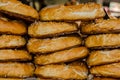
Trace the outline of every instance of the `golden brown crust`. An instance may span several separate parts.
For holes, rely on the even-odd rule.
[[[112,50],[105,50],[93,51],[91,52],[89,57],[88,58],[87,62],[89,66],[101,65],[102,64],[111,63],[120,61],[120,50],[119,49],[116,49]]]
[[[14,63],[11,62],[7,63],[0,63],[0,76],[3,77],[10,77],[19,78],[23,78],[33,76],[34,68],[33,64],[31,63]]]
[[[46,38],[48,39],[39,39],[31,38],[28,42],[27,47],[29,52],[35,53],[39,53],[38,52],[42,54],[42,53],[46,53],[51,52],[62,50],[68,48],[82,44],[81,43],[81,39],[78,37],[72,36],[74,37],[70,36],[72,37],[68,36],[70,37],[67,36],[65,37],[59,37],[50,39]]]
[[[61,5],[61,6],[46,8],[42,9],[39,13],[40,15],[40,19],[44,21],[54,20],[58,21],[67,20],[92,20],[97,18],[104,17],[105,14],[104,11],[100,5],[95,3],[86,3],[88,4],[83,4],[68,6]]]
[[[20,36],[8,35],[1,35],[0,38],[0,48],[12,48],[24,46],[26,42],[25,39]]]
[[[84,34],[94,34],[107,33],[116,33],[120,32],[120,19],[111,19],[107,20],[102,20],[96,23],[89,24],[82,27],[81,32]]]
[[[118,79],[108,78],[104,78],[96,77],[92,80],[120,80]]]
[[[44,78],[38,77],[40,78],[35,79],[38,80],[64,80],[62,79],[56,79]]]
[[[93,74],[99,76],[109,77],[120,78],[120,72],[119,74],[120,70],[120,62],[116,63],[114,63],[100,66],[92,67],[90,70],[91,74]]]
[[[55,78],[70,79],[86,79],[88,74],[88,71],[85,65],[84,64],[70,65],[64,65],[60,64],[62,65],[58,64],[60,65],[51,65],[41,66],[37,66],[36,71],[35,69],[35,73],[37,76],[41,76],[47,78]]]
[[[37,19],[38,19],[39,15],[38,17],[38,12],[33,8],[32,7],[21,3],[20,1],[16,0],[0,0],[0,11],[2,11],[4,13],[9,12],[7,14],[9,15],[13,13],[13,14],[17,14],[23,16],[32,18]],[[21,18],[22,18],[22,17],[15,15],[12,16],[16,17],[16,16]]]
[[[0,80],[24,80],[26,79],[22,79],[14,78],[0,78]]]
[[[44,65],[54,63],[67,62],[82,58],[88,55],[88,49],[85,47],[76,47],[78,48],[73,48],[66,50],[53,53],[47,55],[43,55],[37,56],[35,58],[35,63],[40,65]]]
[[[26,51],[24,50],[18,50],[6,49],[2,49],[4,50],[0,50],[0,61],[27,61],[32,59],[31,55]]]
[[[95,48],[96,49],[100,47],[102,48],[106,48],[104,47],[109,48],[109,47],[113,48],[120,45],[120,34],[102,34],[100,35],[96,35],[88,36],[85,41],[85,43],[86,47],[91,48]]]
[[[22,35],[26,33],[27,31],[25,24],[24,24],[21,22],[13,20],[15,21],[9,21],[1,19],[0,20],[0,33],[2,33],[3,35],[3,33],[7,34],[11,34]]]
[[[28,34],[32,37],[50,37],[53,36],[51,37],[65,34],[69,34],[77,31],[77,24],[73,23],[58,22],[37,22],[33,23],[30,27],[29,25],[28,31]]]

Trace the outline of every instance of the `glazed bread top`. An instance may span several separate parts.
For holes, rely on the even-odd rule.
[[[42,9],[39,13],[40,17],[41,20],[45,21],[54,20],[52,21],[56,20],[57,21],[68,20],[72,21],[70,20],[92,20],[97,18],[104,17],[105,14],[103,8],[102,9],[101,5],[94,3],[86,3],[88,4],[83,4],[68,6],[60,5],[62,6],[51,7]]]
[[[0,12],[2,10],[3,11],[12,12],[10,13],[15,13],[25,16],[33,18],[38,19],[38,13],[35,9],[30,6],[23,4],[19,1],[15,0],[0,0]]]

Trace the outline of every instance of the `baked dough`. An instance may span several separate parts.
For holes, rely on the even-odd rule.
[[[0,78],[0,80],[25,80],[25,79],[13,78]]]
[[[31,55],[26,51],[24,50],[17,50],[7,49],[4,49],[0,50],[0,61],[27,61],[32,59]]]
[[[120,72],[119,74],[120,70],[120,62],[116,63],[115,63],[104,65],[92,67],[90,70],[91,74],[93,74],[97,76],[111,77],[116,78],[120,78]]]
[[[21,47],[25,45],[26,41],[23,37],[19,36],[11,35],[1,35],[0,38],[0,48],[12,48]]]
[[[85,47],[75,47],[77,48],[72,48],[70,49],[57,52],[46,55],[40,55],[35,57],[35,64],[44,65],[54,63],[67,62],[75,60],[86,57],[88,54],[88,49]]]
[[[19,21],[13,20],[7,20],[3,19],[5,20],[1,19],[0,20],[0,33],[3,34],[10,34],[21,35],[25,35],[23,34],[27,33],[26,25],[23,23]]]
[[[43,78],[40,77],[35,80],[62,80],[60,79],[55,79]]]
[[[89,66],[93,66],[98,65],[111,63],[115,62],[119,62],[120,60],[120,49],[116,49],[112,50],[105,50],[91,51],[91,52],[87,60],[87,62]]]
[[[17,0],[0,0],[0,12],[7,14],[11,16],[23,19],[30,21],[34,21],[34,20],[39,18],[39,14],[38,13],[35,9],[30,6],[23,4],[19,1]]]
[[[104,78],[96,77],[92,80],[120,80],[118,79],[108,78]]]
[[[9,63],[0,63],[0,76],[3,77],[8,77],[19,78],[23,78],[33,76],[34,68],[33,64],[31,63],[21,63],[13,62],[15,63],[11,62],[7,62]]]
[[[95,23],[92,23],[81,27],[81,32],[84,34],[95,34],[108,33],[120,33],[120,19],[109,19],[107,20],[102,20]]]
[[[92,20],[98,18],[104,17],[105,14],[103,9],[101,5],[94,3],[86,3],[88,4],[83,4],[68,6],[61,5],[59,6],[51,7],[42,9],[39,13],[40,15],[40,20],[45,21],[51,21],[49,20],[55,21],[53,20],[58,21],[64,21],[62,20],[66,21],[71,20],[69,21],[76,20]]]
[[[109,48],[113,48],[120,47],[120,34],[102,34],[100,35],[92,35],[87,37],[85,41],[85,46],[89,48],[96,49]]]
[[[61,64],[51,65],[41,66],[37,66],[36,71],[35,69],[35,73],[37,76],[41,76],[47,78],[54,78],[69,79],[86,79],[88,75],[88,71],[85,65],[82,63],[79,64],[78,62],[77,64],[67,65]]]
[[[53,37],[61,35],[75,33],[76,31],[76,34],[78,29],[76,28],[78,27],[77,24],[73,23],[58,22],[36,22],[34,23],[30,26],[28,28],[28,34],[32,37],[41,37],[39,38],[44,37]]]
[[[38,54],[53,52],[65,49],[69,48],[74,46],[81,45],[81,41],[80,37],[72,36],[68,36],[70,37],[66,36],[64,37],[60,37],[49,39],[50,38],[42,39],[37,39],[33,38],[29,39],[27,46],[29,52],[34,53],[40,53]]]

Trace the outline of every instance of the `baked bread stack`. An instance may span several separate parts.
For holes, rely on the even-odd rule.
[[[102,19],[99,20],[99,18],[103,18],[105,15],[103,8],[99,4],[91,3],[83,4],[68,6],[61,5],[61,6],[48,7],[43,9],[39,13],[35,9],[20,2],[16,0],[0,0],[0,57],[0,80],[22,80],[26,78],[35,77],[39,80],[56,80],[60,79],[64,80],[68,80],[72,79],[77,80],[84,80],[88,78],[89,73],[94,75],[93,80],[117,80],[113,78],[120,78],[119,70],[120,66],[120,58],[119,54],[120,50],[119,51],[120,43],[120,19],[110,19],[106,20]],[[15,19],[20,19],[18,20],[13,20],[1,17],[1,14],[11,17]],[[30,22],[34,22],[27,28],[27,25],[19,20]],[[82,21],[83,24],[79,25],[75,23],[77,21]],[[84,37],[78,34],[87,35],[84,41]],[[27,40],[25,37],[27,34]],[[87,62],[86,60],[87,57]]]
[[[107,77],[120,78],[119,70],[120,66],[120,59],[119,55],[120,49],[119,50],[120,44],[120,30],[119,32],[120,24],[120,20],[118,19],[110,19],[106,20],[99,20],[94,23],[88,24],[82,27],[81,31],[83,34],[90,35],[85,39],[85,43],[86,47],[90,48],[91,50],[90,54],[87,60],[88,65],[93,67],[90,68],[90,73],[95,75],[98,76]]]
[[[81,60],[87,56],[89,51],[88,50],[86,47],[82,46],[82,42],[83,42],[81,38],[77,33],[78,33],[78,25],[75,24],[75,21],[78,20],[91,20],[102,17],[104,16],[104,12],[100,5],[92,3],[87,3],[89,4],[83,4],[71,6],[61,6],[46,8],[43,9],[39,12],[41,21],[36,22],[32,24],[28,27],[28,33],[31,38],[29,40],[27,46],[29,52],[35,54],[34,61],[34,62],[36,65],[35,75],[39,78],[51,78],[52,80],[55,79],[76,79],[80,80],[83,79],[87,79],[88,75],[88,70],[85,63]],[[76,33],[77,35],[74,34]]]
[[[32,24],[28,28],[28,34],[33,38],[30,38],[27,45],[28,51],[34,54],[35,54],[34,62],[38,65],[36,68],[35,73],[38,77],[51,78],[56,79],[60,78],[65,79],[83,79],[87,78],[88,71],[85,65],[85,64],[77,62],[76,64],[69,64],[71,63],[65,64],[65,62],[68,62],[80,59],[86,57],[88,54],[88,49],[85,47],[79,46],[83,43],[82,42],[81,38],[77,35],[71,35],[70,34],[77,33],[75,32],[79,29],[76,27],[78,27],[75,23],[59,22],[54,22],[50,21],[52,22],[36,22]],[[75,71],[71,70],[74,69]],[[81,75],[77,74],[80,73]],[[65,34],[69,34],[69,35],[67,35]],[[42,65],[44,66],[39,66]],[[78,72],[75,72],[76,71]],[[59,74],[56,74],[57,73]]]
[[[27,41],[24,36],[28,35],[27,34],[27,28],[26,24],[19,20],[12,20],[1,16],[8,14],[6,15],[8,16],[12,16],[12,18],[16,19],[16,17],[22,20],[32,21],[34,20],[30,18],[38,18],[38,14],[36,10],[35,10],[31,7],[24,4],[16,0],[0,0],[0,13],[4,15],[1,15],[0,18],[0,51],[0,80],[23,80],[23,78],[32,77],[34,73],[34,69],[35,69],[34,65],[31,63],[32,57],[28,51],[27,51],[26,47]]]
[[[23,48],[25,46],[26,42],[25,38],[21,36],[23,36],[26,32],[27,34],[27,31],[26,26],[22,23],[18,21],[13,20],[9,20],[1,18],[0,21],[0,34],[1,32],[0,39],[0,77],[5,77],[10,78],[8,77],[18,78],[22,78],[29,77],[33,75],[34,68],[33,64],[29,63],[26,63],[26,61],[28,61],[32,60],[32,56],[28,53],[28,51]],[[24,63],[19,63],[22,62],[23,62],[24,60]]]

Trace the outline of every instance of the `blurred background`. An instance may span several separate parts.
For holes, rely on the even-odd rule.
[[[35,8],[35,9],[39,11],[40,10],[45,7],[48,7],[58,5],[77,5],[83,3],[91,2],[95,2],[100,4],[104,7],[108,14],[111,14],[109,15],[114,16],[120,18],[120,0],[19,0],[23,3],[29,5]]]

